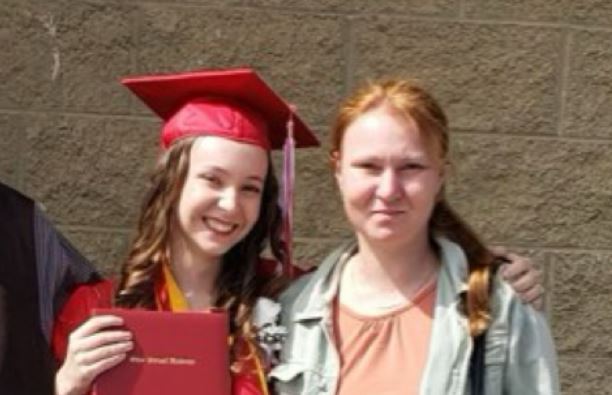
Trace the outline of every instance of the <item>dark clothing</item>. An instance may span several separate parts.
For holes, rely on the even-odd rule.
[[[5,307],[0,312],[0,394],[23,395],[39,395],[52,394],[56,364],[50,348],[50,336],[54,318],[71,289],[77,284],[100,279],[94,269],[49,222],[32,200],[0,183],[0,290],[0,308]]]
[[[0,372],[2,371],[2,367],[4,360],[5,349],[6,343],[6,322],[7,318],[5,302],[6,291],[5,291],[4,287],[0,286]]]

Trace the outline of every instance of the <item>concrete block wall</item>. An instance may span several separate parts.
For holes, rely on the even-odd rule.
[[[454,171],[449,188],[450,200],[490,243],[501,244],[529,254],[546,270],[547,308],[558,348],[564,394],[612,394],[612,148],[612,2],[607,0],[342,0],[161,0],[155,1],[3,0],[0,4],[0,179],[43,202],[52,218],[73,242],[104,271],[111,274],[125,251],[157,151],[158,121],[116,81],[121,75],[211,67],[253,65],[281,94],[298,105],[301,113],[325,141],[336,102],[362,79],[387,75],[407,75],[420,79],[442,102],[452,122]],[[315,262],[348,234],[327,167],[325,149],[299,153],[296,224],[298,256]]]

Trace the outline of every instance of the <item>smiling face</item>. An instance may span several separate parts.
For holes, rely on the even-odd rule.
[[[183,239],[183,243],[172,243],[184,246],[188,254],[207,259],[218,259],[232,247],[246,236],[253,227],[259,216],[264,183],[268,169],[268,156],[266,151],[260,147],[214,136],[198,137],[191,148],[189,167],[176,210],[176,226],[171,238],[179,237]]]
[[[363,113],[350,123],[344,132],[335,172],[347,217],[358,237],[372,244],[401,245],[428,237],[428,223],[443,183],[443,162],[426,141],[414,120],[402,116],[383,105]]]

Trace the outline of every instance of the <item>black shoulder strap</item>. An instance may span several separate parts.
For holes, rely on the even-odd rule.
[[[470,359],[469,373],[471,395],[485,395],[484,380],[485,382],[486,368],[485,359],[487,330],[473,339],[473,347]],[[492,262],[491,273],[489,277],[489,294],[491,295],[493,291],[494,278],[501,264],[509,262],[504,258],[498,257]]]
[[[471,392],[471,395],[484,395],[485,362],[486,336],[486,331],[484,333],[474,338],[473,348],[470,360],[469,372]]]

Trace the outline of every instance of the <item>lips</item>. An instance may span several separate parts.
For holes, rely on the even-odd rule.
[[[378,210],[372,210],[372,214],[377,214],[389,216],[394,216],[403,214],[404,212],[403,210],[389,209],[382,209]]]
[[[238,225],[234,223],[211,217],[204,217],[203,221],[207,228],[214,232],[225,236],[229,235],[238,228]]]

